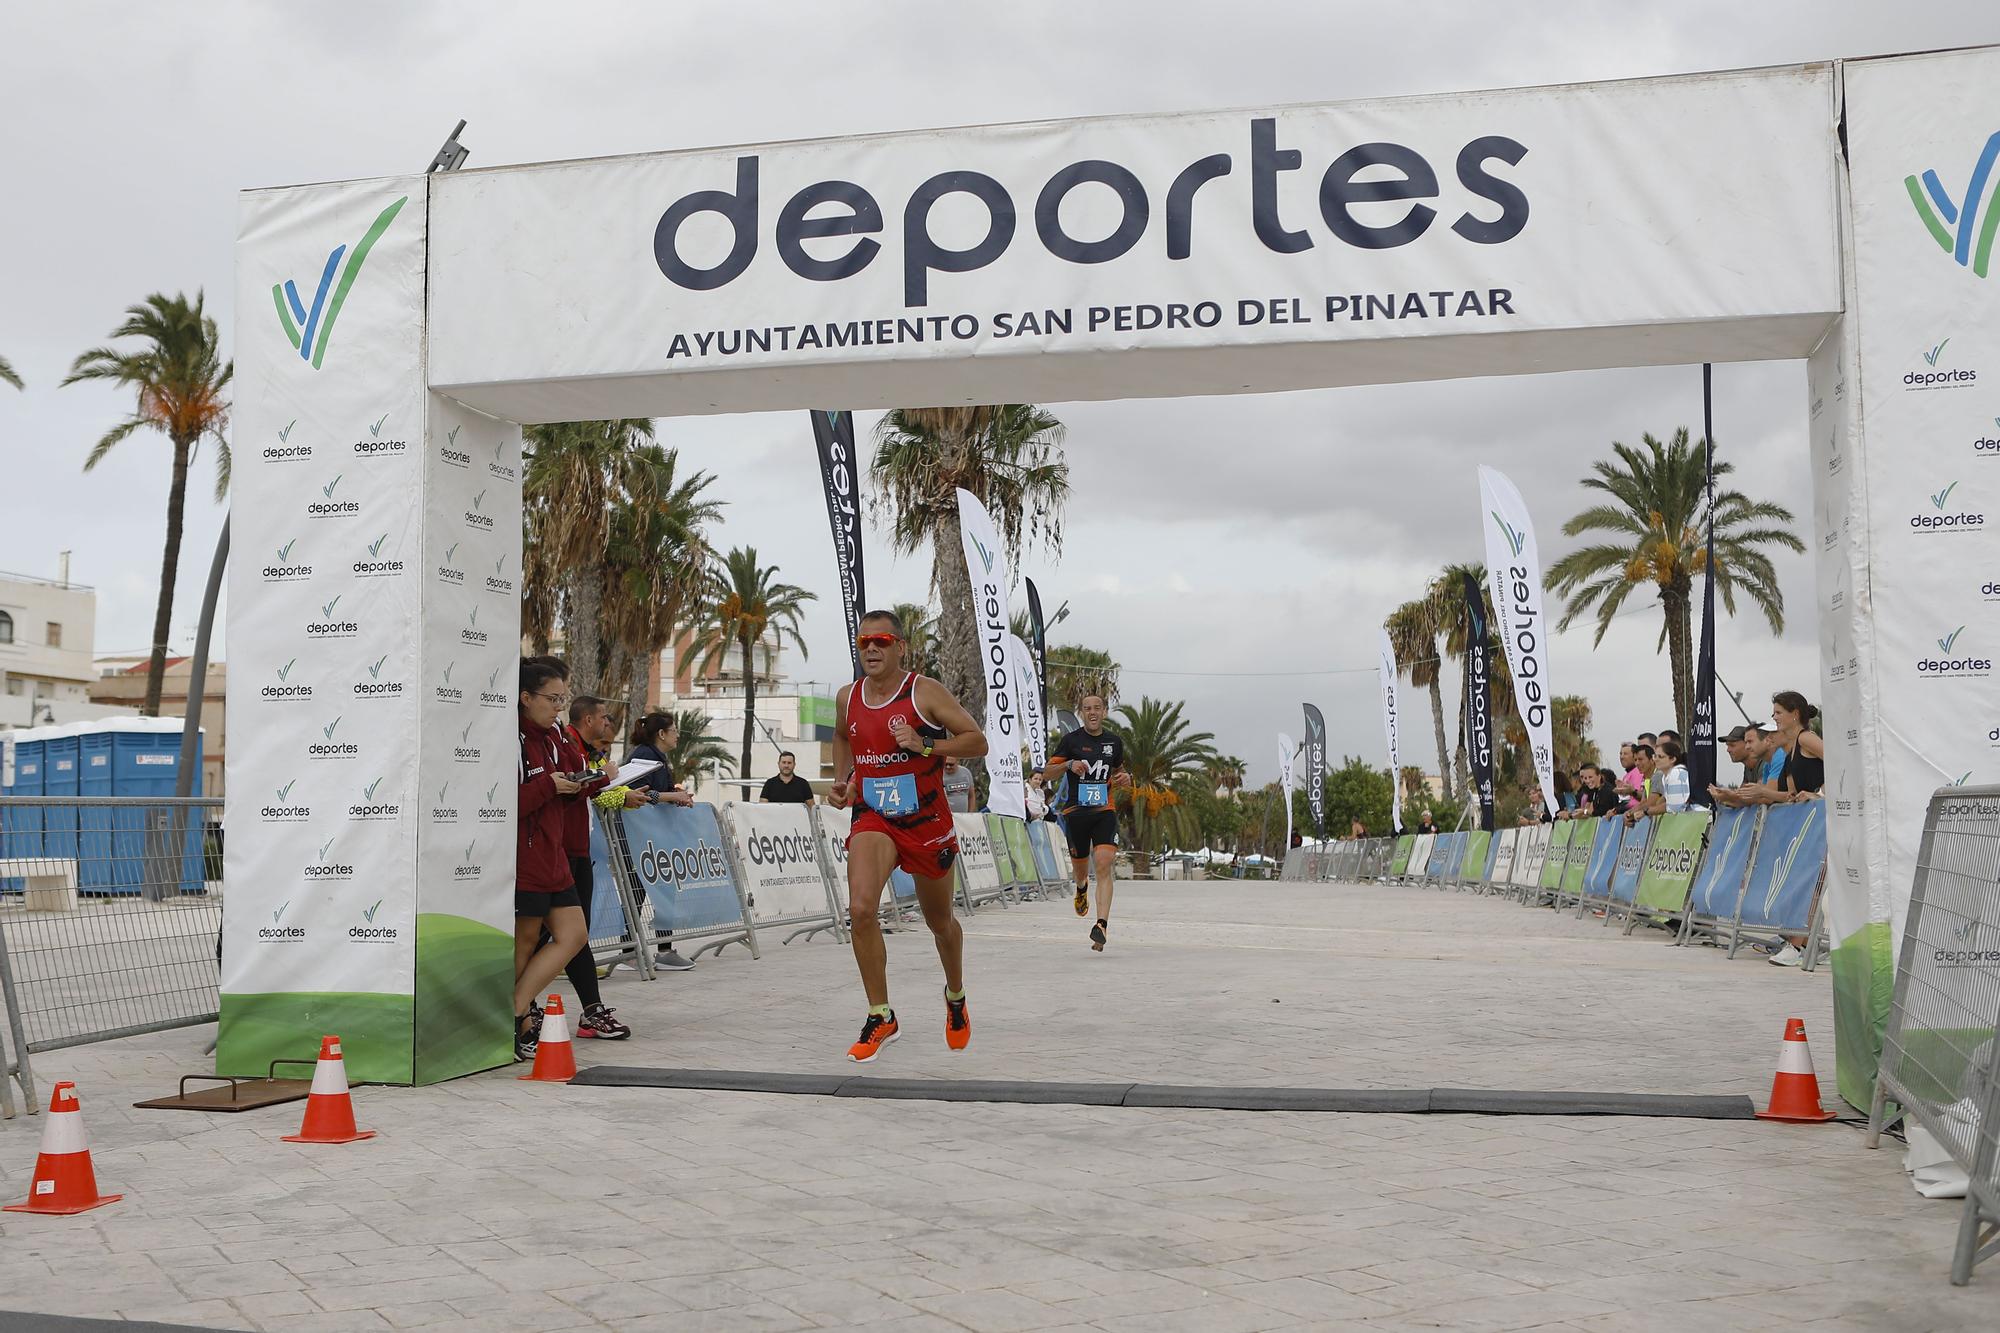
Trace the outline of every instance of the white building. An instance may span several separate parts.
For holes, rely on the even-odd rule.
[[[67,580],[67,554],[63,555],[61,575],[55,580],[0,572],[0,729],[81,722],[102,718],[135,716],[135,708],[92,703],[89,694],[98,674],[94,664],[95,590]]]
[[[688,785],[700,799],[714,801],[754,798],[764,779],[776,774],[780,751],[791,750],[797,758],[796,773],[822,792],[832,780],[833,695],[843,681],[823,682],[790,682],[781,676],[782,652],[767,662],[760,660],[749,772],[725,779],[710,776]],[[685,641],[660,656],[649,693],[650,705],[663,711],[701,711],[709,720],[708,731],[740,762],[745,708],[742,656],[734,652],[712,672],[701,675],[675,670]]]

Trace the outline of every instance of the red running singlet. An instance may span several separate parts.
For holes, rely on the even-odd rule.
[[[854,761],[851,800],[855,808],[849,847],[854,835],[868,831],[885,832],[897,846],[899,866],[915,877],[934,880],[948,874],[957,854],[955,828],[942,786],[943,758],[938,756],[924,757],[898,745],[890,728],[898,718],[928,739],[943,740],[948,733],[923,715],[913,696],[919,676],[913,672],[907,674],[889,701],[875,706],[866,699],[866,678],[855,683],[849,694],[846,715],[847,738]]]

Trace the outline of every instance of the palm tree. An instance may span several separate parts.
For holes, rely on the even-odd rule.
[[[1207,774],[1211,789],[1226,792],[1232,796],[1243,787],[1246,776],[1246,767],[1244,761],[1237,757],[1217,754],[1207,765]]]
[[[1570,772],[1582,764],[1598,762],[1600,752],[1588,733],[1593,722],[1592,707],[1582,695],[1560,695],[1550,699],[1550,721],[1554,771]],[[1505,719],[1502,725],[1502,735],[1506,744],[1520,752],[1519,766],[1525,768],[1533,762],[1527,758],[1527,734],[1521,719],[1516,715]]]
[[[610,539],[603,559],[601,603],[604,629],[612,644],[613,678],[622,679],[630,717],[644,708],[650,666],[673,639],[700,590],[710,557],[705,528],[720,517],[722,502],[702,497],[715,478],[698,470],[684,480],[676,480],[677,453],[647,444],[638,452],[651,473],[644,487],[654,498],[645,502],[626,499],[611,514]]]
[[[523,629],[540,650],[546,652],[551,628],[561,611],[567,655],[578,690],[601,690],[609,664],[603,625],[603,581],[600,574],[611,539],[612,516],[624,501],[643,506],[658,502],[662,454],[647,449],[654,437],[654,423],[645,419],[617,419],[530,426],[524,432],[523,520],[524,526]]]
[[[233,363],[222,358],[216,321],[205,314],[202,292],[191,303],[182,295],[153,294],[129,309],[111,337],[143,339],[140,349],[128,352],[104,345],[78,355],[62,385],[101,380],[132,389],[137,397],[134,412],[95,443],[82,467],[90,472],[117,444],[139,429],[150,426],[166,435],[173,451],[165,540],[143,715],[158,716],[183,528],[187,474],[205,437],[215,442],[217,470],[215,493],[218,502],[228,489],[230,456],[226,433],[229,404],[224,392],[233,376]]]
[[[891,608],[903,624],[906,643],[905,665],[909,670],[936,678],[939,672],[937,645],[937,616],[927,607],[916,603],[900,602]]]
[[[1432,707],[1440,778],[1444,800],[1454,799],[1444,721],[1440,681],[1442,664],[1436,647],[1440,629],[1435,601],[1427,595],[1398,607],[1385,621],[1399,671],[1409,678],[1413,687],[1427,687]]]
[[[755,725],[755,701],[759,673],[754,656],[761,649],[766,673],[776,650],[790,641],[805,658],[808,652],[799,628],[805,602],[817,599],[815,594],[800,587],[776,581],[777,567],[759,565],[755,548],[733,548],[720,564],[711,564],[703,587],[692,638],[680,661],[683,668],[698,659],[704,674],[722,666],[732,648],[739,648],[743,666],[745,713],[739,774],[749,777]]]
[[[1109,706],[1118,699],[1120,665],[1111,654],[1077,645],[1059,645],[1049,648],[1048,658],[1050,702],[1052,706],[1076,710],[1085,696],[1095,694],[1104,699]]]
[[[1612,499],[1576,515],[1563,526],[1564,534],[1607,533],[1613,539],[1567,553],[1548,570],[1553,592],[1568,599],[1559,629],[1596,606],[1595,647],[1629,594],[1644,584],[1654,587],[1664,615],[1661,642],[1668,647],[1678,729],[1687,734],[1693,705],[1691,609],[1693,580],[1698,573],[1713,576],[1727,612],[1733,615],[1739,588],[1761,608],[1774,637],[1784,630],[1783,598],[1771,560],[1763,548],[1777,547],[1801,554],[1806,547],[1787,527],[1794,515],[1776,502],[1754,502],[1736,490],[1717,491],[1713,516],[1715,567],[1711,572],[1705,543],[1707,446],[1691,444],[1687,428],[1680,428],[1665,445],[1647,433],[1641,450],[1613,442],[1617,462],[1599,461],[1581,484]],[[1713,467],[1717,479],[1734,470],[1726,461]]]
[[[666,755],[670,769],[677,778],[692,783],[703,776],[731,774],[736,767],[724,741],[707,730],[711,719],[700,708],[676,711],[677,743]]]
[[[1023,538],[1045,538],[1052,552],[1060,551],[1062,511],[1068,495],[1068,469],[1061,456],[1062,423],[1035,404],[1011,404],[1002,406],[895,409],[883,417],[876,430],[877,449],[869,471],[876,490],[871,504],[879,520],[886,514],[898,553],[917,555],[928,545],[933,555],[932,587],[939,599],[938,650],[940,679],[977,719],[983,718],[984,691],[970,581],[964,559],[955,490],[963,488],[981,501],[993,517],[1010,556],[1018,560]]]
[[[1135,868],[1143,873],[1145,857],[1158,850],[1172,822],[1162,818],[1163,812],[1181,803],[1175,782],[1189,776],[1202,774],[1217,755],[1211,744],[1213,733],[1190,731],[1183,715],[1184,704],[1142,697],[1138,705],[1118,704],[1118,730],[1125,743],[1126,767],[1132,778],[1131,788],[1119,792],[1117,799],[1129,819],[1138,862]]]
[[[4,357],[0,357],[0,380],[10,384],[17,389],[24,389],[24,383]]]

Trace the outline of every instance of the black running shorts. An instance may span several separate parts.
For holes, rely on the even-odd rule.
[[[1099,809],[1078,809],[1064,816],[1063,822],[1072,858],[1078,860],[1090,858],[1094,846],[1118,846],[1118,821],[1115,809],[1103,808]]]

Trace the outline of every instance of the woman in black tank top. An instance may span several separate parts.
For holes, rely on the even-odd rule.
[[[1824,786],[1824,744],[1822,738],[1809,729],[1809,724],[1821,711],[1796,691],[1784,691],[1773,696],[1773,721],[1778,731],[1780,744],[1787,756],[1784,784],[1788,790],[1801,793],[1820,793]]]

